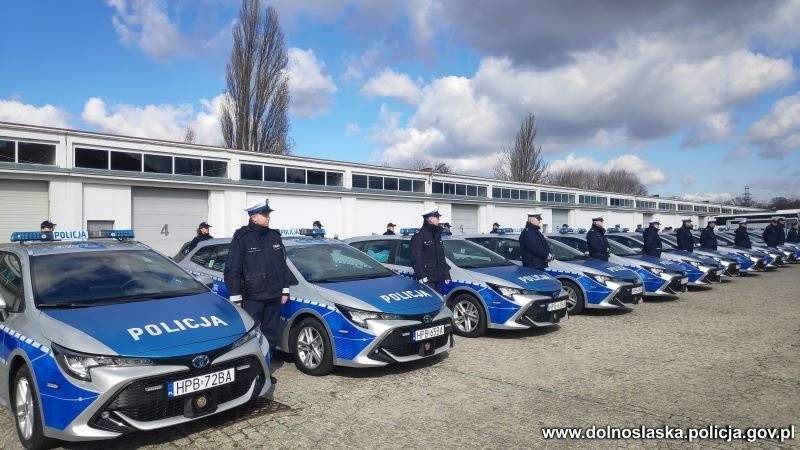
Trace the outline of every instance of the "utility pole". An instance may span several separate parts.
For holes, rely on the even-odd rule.
[[[743,195],[744,202],[745,206],[751,206],[752,202],[751,201],[751,196],[749,188],[749,186],[745,186],[745,191]]]

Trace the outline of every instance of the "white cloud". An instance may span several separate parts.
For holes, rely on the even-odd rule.
[[[782,158],[800,148],[800,92],[793,95],[785,97],[776,102],[768,114],[754,124],[749,131],[750,141],[760,147],[759,155],[766,158]]]
[[[685,175],[681,177],[681,182],[684,187],[687,187],[693,184],[695,180],[696,179],[692,176],[688,175]]]
[[[663,172],[656,168],[651,166],[637,156],[632,154],[626,154],[613,158],[606,162],[599,161],[589,157],[577,157],[573,154],[568,154],[564,159],[556,160],[549,163],[549,171],[556,172],[567,169],[573,169],[578,168],[593,171],[601,171],[608,172],[615,169],[620,170],[625,170],[636,175],[642,183],[648,186],[652,186],[662,184],[667,181],[667,177]]]
[[[346,124],[345,135],[347,136],[351,136],[356,135],[361,133],[361,129],[359,125],[356,123],[351,122]]]
[[[24,124],[46,126],[60,128],[66,128],[70,127],[69,115],[64,111],[52,105],[48,104],[41,106],[36,106],[23,103],[17,100],[4,100],[0,99],[0,121]]]
[[[416,105],[420,101],[421,91],[415,82],[406,74],[398,73],[390,69],[385,69],[382,72],[368,80],[361,89],[361,93],[368,96],[397,98],[411,105]]]
[[[711,203],[722,203],[730,200],[736,197],[735,195],[728,193],[718,193],[698,192],[700,193],[686,194],[680,197],[683,200],[697,202],[702,202],[707,201]]]
[[[316,57],[313,50],[309,49],[289,48],[288,53],[289,62],[287,68],[289,75],[289,86],[291,95],[290,112],[303,117],[313,117],[327,112],[333,102],[332,95],[338,90],[330,75],[325,73],[325,63]]]
[[[177,105],[147,105],[143,107],[121,104],[109,106],[100,98],[92,97],[85,103],[81,117],[89,125],[96,127],[99,131],[116,134],[179,141],[183,139],[187,126],[191,126],[195,133],[197,144],[218,145],[222,142],[218,116],[223,97],[221,95],[209,101],[204,99],[200,101],[202,108],[198,111],[191,104]]]
[[[703,118],[697,126],[691,128],[688,135],[682,144],[684,148],[702,145],[707,143],[723,141],[730,136],[733,128],[730,113],[725,112],[710,114]]]

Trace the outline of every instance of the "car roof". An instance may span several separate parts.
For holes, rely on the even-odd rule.
[[[73,241],[47,241],[18,243],[0,244],[0,250],[5,251],[18,252],[22,252],[32,256],[70,253],[81,252],[95,252],[117,250],[150,250],[150,247],[138,241],[119,241],[111,239],[95,239],[97,240]]]
[[[317,238],[305,236],[282,236],[282,239],[284,246],[289,247],[301,245],[317,245],[328,244],[345,243],[344,241],[330,238]],[[217,238],[201,241],[196,248],[201,248],[206,246],[231,243],[232,237],[226,237],[224,238]]]

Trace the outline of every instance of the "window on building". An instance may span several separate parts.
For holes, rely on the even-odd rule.
[[[421,180],[413,180],[413,192],[425,192],[425,182]]]
[[[203,171],[202,173],[204,177],[216,177],[227,178],[227,161],[207,160],[203,160]]]
[[[412,191],[412,180],[406,179],[399,179],[399,190],[402,191],[408,192]]]
[[[339,187],[343,186],[343,173],[339,172],[326,172],[326,186],[335,186]]]
[[[478,196],[478,187],[473,185],[467,185],[466,188],[466,195],[469,196],[474,196],[472,197]]]
[[[478,196],[481,197],[487,197],[487,187],[483,186],[479,186],[478,189]]]
[[[368,186],[368,177],[365,175],[353,175],[352,178],[352,187],[355,188],[359,188],[366,189]]]
[[[435,194],[443,194],[444,190],[443,183],[439,182],[433,182],[432,185],[432,193]]]
[[[106,150],[102,150],[82,148],[75,148],[75,167],[94,169],[109,169],[109,152]]]
[[[691,211],[692,209],[692,205],[684,204],[678,204],[678,210],[681,211]]]
[[[325,171],[319,170],[307,170],[307,184],[314,185],[325,185]]]
[[[114,230],[114,220],[87,220],[87,228],[88,236],[93,238],[97,238],[101,237],[101,230]]]
[[[32,164],[55,165],[55,144],[46,144],[26,142],[17,142],[17,162],[20,163]]]
[[[264,166],[264,181],[286,183],[286,170],[284,167],[270,166]]]
[[[173,174],[172,160],[172,156],[144,154],[144,172],[154,173],[169,174]]]
[[[383,189],[383,177],[377,176],[369,176],[369,189],[379,189],[377,190]]]
[[[286,183],[306,184],[306,173],[305,169],[290,168],[286,168]]]
[[[390,177],[384,177],[384,189],[387,190],[398,190],[398,178]]]
[[[111,160],[111,164],[110,166],[111,170],[129,171],[142,172],[142,155],[138,153],[112,151],[110,156]]]
[[[14,163],[16,160],[15,152],[16,142],[12,141],[0,140],[0,162],[7,162]]]
[[[199,176],[202,174],[201,159],[195,158],[175,157],[174,161],[175,167],[174,173],[177,175],[188,175]]]
[[[242,163],[240,166],[240,179],[242,180],[263,181],[263,165],[248,164]]]

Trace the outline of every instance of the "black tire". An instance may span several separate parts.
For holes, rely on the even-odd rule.
[[[481,302],[471,295],[466,293],[460,293],[448,301],[448,306],[453,312],[453,327],[454,333],[460,336],[471,338],[482,336],[485,332],[487,328],[487,317]]]
[[[333,347],[329,336],[325,327],[315,318],[309,317],[304,319],[292,329],[291,349],[294,354],[294,359],[296,367],[304,373],[314,376],[320,376],[325,375],[331,372],[333,368]]]
[[[57,442],[44,436],[37,390],[28,367],[24,365],[19,368],[14,377],[13,383],[10,388],[10,405],[13,413],[15,425],[20,443],[27,449],[43,449],[52,448]],[[17,401],[19,395],[25,395],[26,399],[20,399],[19,405]]]
[[[567,310],[570,315],[579,314],[584,311],[586,303],[584,294],[577,284],[569,280],[559,280],[569,297],[567,300]]]

